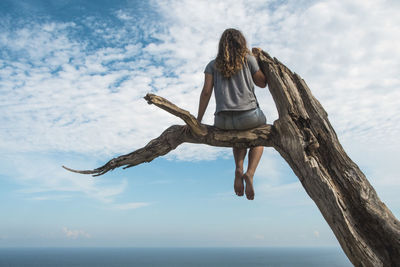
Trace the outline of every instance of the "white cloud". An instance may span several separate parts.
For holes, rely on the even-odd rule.
[[[316,229],[313,233],[316,238],[319,238],[320,236],[320,232],[317,230]]]
[[[204,66],[216,53],[218,38],[225,28],[236,27],[242,30],[247,38],[250,46],[259,46],[278,58],[307,81],[313,93],[327,110],[340,139],[351,149],[375,143],[399,149],[400,86],[400,18],[397,14],[400,7],[395,1],[278,1],[152,1],[153,9],[159,14],[159,20],[138,19],[130,9],[115,12],[122,26],[117,28],[110,23],[89,16],[84,22],[97,38],[103,38],[105,48],[92,47],[87,41],[74,37],[80,30],[76,23],[36,23],[11,31],[5,28],[1,31],[0,44],[10,53],[0,59],[0,150],[13,152],[46,151],[71,151],[106,158],[111,155],[126,153],[143,146],[151,139],[156,137],[171,124],[183,124],[180,120],[153,106],[148,106],[142,98],[147,92],[156,92],[195,114],[202,83]],[[185,144],[173,152],[170,158],[189,160],[214,159],[231,154],[227,149]],[[71,178],[62,178],[72,184],[72,188],[80,187],[93,196],[106,199],[123,191],[124,184],[100,194],[90,182],[75,181]],[[272,98],[260,89],[258,97],[270,123],[276,118],[276,110]],[[268,180],[264,189],[271,194],[277,185],[288,191],[297,184],[280,185]],[[212,125],[214,103],[211,102],[204,121]],[[375,153],[385,158],[384,150],[377,145]],[[140,33],[144,38],[151,37],[150,43],[139,38]],[[387,177],[386,182],[392,184],[395,179]],[[54,181],[47,181],[45,185],[53,185]]]
[[[29,199],[37,201],[57,200],[69,200],[73,197],[70,195],[63,195],[56,194],[52,195],[46,195],[30,197]]]
[[[87,238],[91,238],[91,235],[86,232],[83,230],[76,230],[68,229],[67,227],[63,227],[62,230],[63,234],[69,239]]]
[[[118,10],[116,13],[116,15],[119,19],[124,20],[131,20],[134,18],[131,16],[126,12],[122,10]]]
[[[10,51],[24,55],[20,58],[3,60],[0,87],[3,92],[0,99],[2,114],[0,118],[3,123],[1,134],[0,147],[5,150],[32,151],[43,151],[54,150],[87,152],[99,152],[108,155],[112,152],[143,145],[149,138],[160,133],[165,127],[147,124],[151,109],[142,98],[148,92],[152,91],[151,84],[154,78],[161,77],[163,69],[153,66],[151,62],[137,58],[128,65],[123,61],[140,53],[140,44],[127,42],[124,48],[106,48],[93,51],[86,49],[86,45],[68,38],[69,31],[73,31],[73,25],[49,26],[45,24],[22,29],[14,33],[7,33],[10,37],[3,42]],[[166,126],[174,120],[170,118],[164,120]],[[42,32],[42,27],[50,29]],[[169,115],[162,113],[161,118]]]
[[[114,209],[121,210],[128,210],[135,209],[147,206],[151,205],[149,204],[151,203],[143,202],[129,202],[131,203],[126,203],[116,204],[112,206]]]
[[[397,88],[400,83],[396,74],[399,69],[399,25],[395,9],[385,2],[341,1],[305,2],[300,8],[297,2],[278,3],[274,1],[226,1],[222,3],[207,1],[166,1],[152,3],[169,25],[148,30],[158,41],[147,45],[141,44],[139,39],[124,37],[118,33],[128,30],[123,27],[116,29],[106,25],[107,30],[119,36],[118,45],[97,49],[88,49],[88,44],[71,38],[70,32],[78,31],[76,23],[59,23],[37,24],[20,29],[14,33],[5,31],[2,43],[7,49],[23,55],[20,60],[2,60],[2,87],[5,92],[0,99],[2,107],[2,121],[14,122],[5,124],[0,146],[14,150],[17,139],[19,148],[33,151],[39,149],[48,150],[54,149],[113,154],[125,149],[142,146],[152,137],[156,136],[171,123],[182,123],[171,115],[148,106],[141,98],[146,93],[153,90],[195,114],[204,66],[215,54],[219,36],[226,27],[239,27],[246,35],[250,44],[261,46],[304,77],[314,92],[327,109],[340,135],[350,139],[353,134],[366,141],[371,137],[382,136],[382,125],[384,134],[394,140],[400,130],[397,121],[399,117],[398,92]],[[272,99],[259,90],[260,101],[269,118],[276,119],[276,113]],[[132,20],[128,11],[117,11],[117,15],[130,27]],[[213,104],[212,102],[204,120],[212,125]],[[88,19],[88,26],[96,28],[100,24]],[[157,125],[148,122],[163,121]],[[59,68],[59,73],[51,73]]]

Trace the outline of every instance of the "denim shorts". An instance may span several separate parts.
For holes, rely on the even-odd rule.
[[[215,114],[214,121],[214,126],[221,129],[230,130],[244,130],[254,128],[266,124],[266,118],[261,109],[257,107],[257,108],[249,110],[243,111],[221,111]]]

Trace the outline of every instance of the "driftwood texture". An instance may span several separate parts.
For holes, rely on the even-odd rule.
[[[400,266],[400,223],[380,199],[360,169],[347,155],[340,144],[336,134],[330,123],[326,112],[311,92],[302,78],[291,71],[275,58],[271,58],[266,52],[252,49],[257,58],[261,69],[266,76],[269,89],[277,106],[279,117],[273,124],[246,131],[223,131],[211,126],[200,124],[193,115],[158,96],[149,94],[145,97],[149,104],[153,104],[183,119],[187,126],[174,125],[168,128],[157,138],[149,142],[146,146],[131,153],[112,159],[103,166],[93,170],[81,171],[65,168],[70,171],[97,176],[121,166],[130,167],[146,162],[150,162],[155,158],[166,154],[184,142],[226,147],[248,147],[260,145],[275,148],[290,166],[301,182],[306,191],[316,204],[335,235],[347,256],[355,266],[371,267],[386,266]]]

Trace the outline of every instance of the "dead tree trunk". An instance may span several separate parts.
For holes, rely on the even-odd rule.
[[[312,95],[304,80],[298,75],[292,72],[275,58],[262,51],[253,50],[258,59],[260,67],[268,79],[268,86],[278,109],[279,117],[273,124],[246,131],[225,131],[198,123],[193,115],[160,97],[149,94],[145,97],[147,101],[183,119],[188,126],[171,126],[159,137],[153,140],[143,148],[111,160],[102,167],[87,171],[78,171],[63,167],[71,171],[87,174],[101,175],[119,166],[131,167],[145,162],[149,162],[155,158],[166,154],[184,142],[204,144],[227,147],[249,147],[259,145],[274,147],[288,163],[301,182],[306,191],[316,204],[337,238],[347,256],[355,266],[371,267],[386,266],[400,266],[400,223],[380,199],[357,165],[348,157],[339,142],[335,132],[328,119],[327,114],[319,102]]]

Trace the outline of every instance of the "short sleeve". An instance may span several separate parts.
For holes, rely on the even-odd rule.
[[[259,66],[256,59],[253,55],[248,55],[247,60],[248,58],[248,63],[250,71],[252,75],[259,70]]]
[[[213,75],[214,71],[214,64],[215,60],[213,60],[209,62],[206,67],[204,71],[204,73],[208,73]]]

